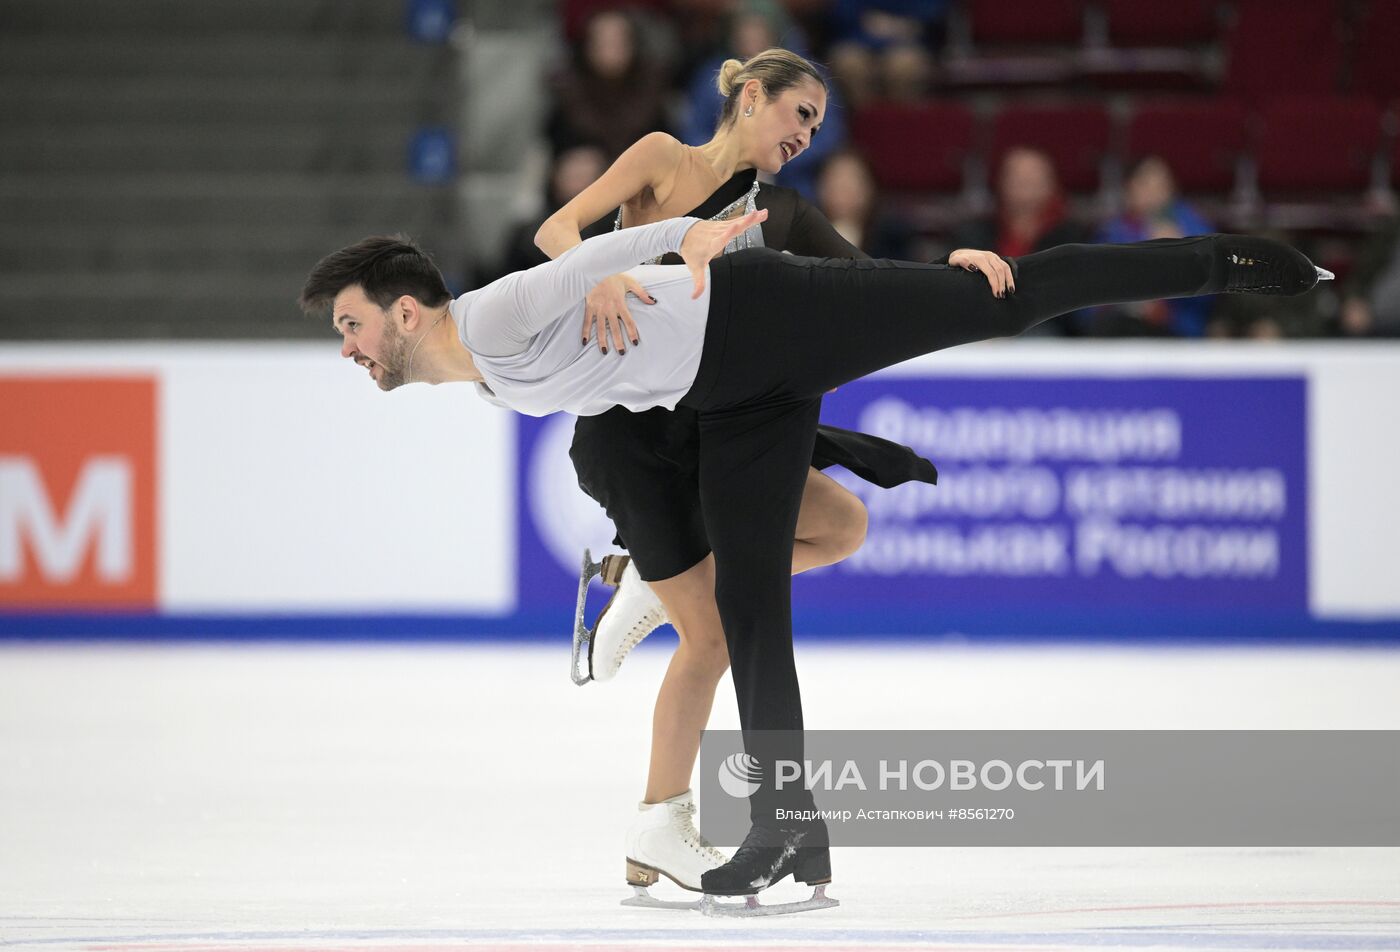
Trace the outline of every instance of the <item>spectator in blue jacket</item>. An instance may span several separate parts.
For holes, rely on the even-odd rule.
[[[927,95],[933,75],[936,51],[943,41],[944,23],[951,0],[833,0],[828,17],[831,35],[830,61],[839,86],[852,108],[858,109],[874,99],[917,102]]]
[[[1215,229],[1186,202],[1177,195],[1174,177],[1168,164],[1159,156],[1147,156],[1135,161],[1124,184],[1124,212],[1106,223],[1097,235],[1097,241],[1108,243],[1130,242],[1160,238],[1183,238],[1211,233]],[[1097,309],[1089,313],[1089,332],[1098,336],[1150,336],[1201,337],[1205,335],[1213,304],[1208,296]]]

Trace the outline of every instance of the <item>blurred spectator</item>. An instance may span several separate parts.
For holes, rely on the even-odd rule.
[[[639,43],[637,25],[629,14],[615,9],[596,13],[586,22],[582,42],[576,47],[572,64],[553,79],[554,107],[548,123],[548,135],[556,155],[579,145],[596,145],[603,148],[611,160],[646,133],[666,129],[665,110],[668,89],[663,72],[645,57]]]
[[[1400,220],[1394,220],[1377,232],[1363,247],[1355,269],[1346,284],[1343,301],[1338,318],[1338,334],[1347,337],[1400,337]]]
[[[562,0],[558,11],[563,27],[565,39],[571,44],[578,42],[584,35],[589,20],[600,12],[623,9],[658,17],[667,15],[669,6],[672,0]]]
[[[942,42],[943,24],[950,4],[949,0],[835,0],[830,11],[831,41],[829,55],[834,75],[848,102],[856,109],[877,98],[906,102],[916,102],[927,96],[935,65],[934,52]]]
[[[1003,158],[997,180],[997,209],[995,215],[968,222],[953,231],[951,249],[969,248],[994,251],[1005,257],[1020,256],[1062,244],[1088,242],[1090,234],[1087,228],[1069,219],[1067,203],[1060,187],[1054,163],[1047,154],[1028,146],[1009,149]],[[1080,322],[1076,315],[1063,315],[1027,333],[1040,335],[1069,334],[1075,332]]]
[[[686,91],[679,138],[684,142],[698,144],[708,141],[714,132],[723,100],[717,94],[715,78],[724,61],[731,58],[746,62],[759,53],[769,48],[782,47],[807,57],[806,45],[801,35],[780,8],[747,0],[736,7],[725,22],[722,41],[714,47],[713,54],[703,58],[692,72]]]
[[[535,245],[534,237],[543,221],[599,178],[608,167],[608,158],[599,146],[585,145],[567,150],[555,158],[548,181],[543,212],[533,220],[521,220],[512,229],[506,242],[503,258],[493,273],[485,269],[477,276],[477,287],[508,274],[541,264],[550,259]],[[611,231],[613,224],[612,217],[606,217],[582,231],[585,238]]]
[[[727,23],[725,43],[719,51],[700,65],[689,80],[679,139],[691,145],[703,144],[713,136],[724,100],[717,92],[716,77],[723,62],[731,57],[745,62],[765,49],[780,47],[807,57],[805,39],[780,8],[750,0],[743,0]],[[842,103],[835,88],[829,90],[826,114],[819,133],[813,136],[807,149],[784,167],[775,179],[777,184],[795,189],[810,201],[816,201],[815,178],[823,159],[845,144],[847,136]]]
[[[1104,225],[1097,237],[1100,242],[1121,243],[1164,238],[1179,238],[1207,234],[1215,230],[1195,210],[1177,195],[1175,179],[1168,164],[1158,156],[1147,156],[1138,160],[1131,169],[1125,184],[1123,213]],[[1204,337],[1214,301],[1212,297],[1197,297],[1093,309],[1086,316],[1088,333],[1097,336],[1157,336]]]
[[[841,236],[853,245],[875,258],[910,259],[912,254],[912,230],[907,222],[888,214],[880,214],[877,187],[871,168],[865,159],[855,151],[843,150],[831,154],[821,165],[817,178],[817,205]]]
[[[1311,337],[1315,324],[1310,318],[1311,310],[1305,305],[1299,305],[1291,299],[1282,300],[1251,295],[1231,295],[1218,306],[1207,328],[1207,336],[1219,339],[1277,340],[1287,337]]]

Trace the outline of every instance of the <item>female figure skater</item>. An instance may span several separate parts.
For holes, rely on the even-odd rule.
[[[628,882],[646,887],[661,873],[686,888],[700,890],[700,874],[724,861],[693,829],[690,780],[717,683],[728,666],[728,654],[715,597],[715,566],[701,515],[697,481],[698,412],[684,407],[637,412],[618,407],[578,419],[571,454],[582,487],[608,511],[632,557],[588,644],[592,679],[610,680],[631,648],[669,618],[681,637],[661,687],[654,712],[651,761],[646,794],[626,841]],[[725,102],[715,135],[701,147],[690,147],[663,133],[653,133],[632,146],[602,177],[544,221],[535,240],[552,259],[581,243],[580,230],[615,208],[618,227],[632,227],[679,215],[718,220],[764,207],[770,218],[731,241],[731,247],[767,246],[813,257],[865,258],[833,229],[822,214],[791,190],[757,183],[757,171],[774,172],[807,148],[823,121],[827,96],[824,79],[812,64],[787,50],[769,49],[743,63],[731,59],[722,66],[717,83]],[[860,500],[812,466],[805,475],[790,565],[792,574],[841,561],[863,541],[866,516]],[[934,467],[903,448],[851,431],[818,427],[813,463],[840,462],[885,487],[912,479],[936,480]],[[626,299],[630,293],[644,311],[650,298],[633,276],[617,273],[588,293],[580,343],[594,339],[601,352],[645,354]],[[983,268],[996,288],[1010,275],[1003,261],[988,252],[965,251],[950,256],[959,264]]]
[[[1011,278],[1006,292],[989,292],[981,276],[939,264],[789,256],[761,247],[720,255],[728,243],[769,216],[759,209],[732,221],[665,220],[589,239],[554,261],[510,275],[452,301],[435,267],[416,247],[394,238],[371,238],[330,255],[314,268],[301,294],[307,310],[331,305],[334,326],[344,336],[342,354],[364,366],[382,390],[408,382],[474,381],[487,400],[535,416],[564,410],[587,417],[620,405],[636,411],[684,406],[699,413],[699,511],[714,558],[715,595],[727,642],[746,746],[758,762],[764,781],[751,799],[752,829],[729,863],[701,875],[706,895],[751,895],[788,875],[817,887],[831,879],[825,824],[781,819],[815,810],[803,784],[774,788],[774,760],[802,760],[801,714],[792,649],[790,603],[792,544],[815,439],[821,396],[834,387],[919,355],[978,340],[1015,335],[1051,317],[1084,307],[1222,292],[1301,294],[1330,276],[1292,248],[1269,239],[1224,235],[1112,245],[1068,245],[1010,260]],[[648,345],[629,355],[605,354],[577,338],[586,294],[602,280],[627,268],[652,301],[638,326]],[[669,252],[679,252],[684,265],[631,265]],[[850,326],[851,314],[863,315],[857,333]]]

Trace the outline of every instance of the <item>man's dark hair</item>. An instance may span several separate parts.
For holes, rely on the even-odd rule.
[[[312,269],[300,294],[299,303],[304,312],[311,313],[329,308],[338,294],[347,287],[360,286],[368,298],[383,310],[401,296],[410,295],[429,308],[447,304],[451,297],[441,274],[429,255],[404,234],[390,236],[372,236],[326,256]]]

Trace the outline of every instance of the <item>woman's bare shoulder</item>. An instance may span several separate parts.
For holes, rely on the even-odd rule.
[[[660,206],[675,188],[677,175],[690,148],[666,132],[653,132],[639,140],[618,161],[631,160],[643,171],[640,177],[647,181],[649,188],[634,197],[634,203],[643,204],[648,198]]]
[[[667,132],[657,131],[644,136],[636,142],[623,154],[623,158],[631,157],[673,165],[683,157],[688,147]]]

